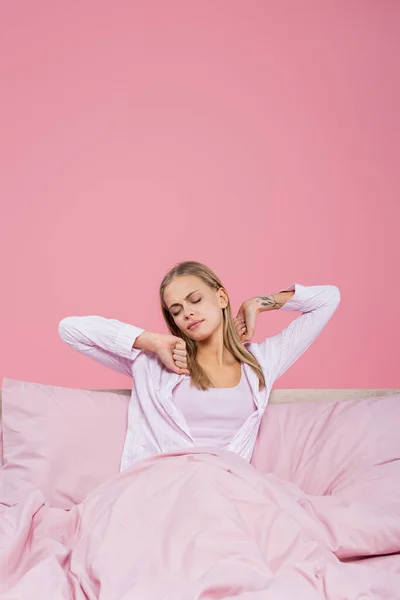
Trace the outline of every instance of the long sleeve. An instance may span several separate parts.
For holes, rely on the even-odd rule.
[[[120,321],[99,316],[93,315],[89,316],[70,316],[62,319],[59,324],[58,331],[62,340],[76,350],[102,364],[128,376],[132,377],[132,363],[142,350],[133,348],[134,340],[145,330]]]
[[[283,374],[308,348],[321,332],[333,315],[340,302],[340,292],[337,286],[331,285],[306,286],[296,283],[279,292],[295,290],[294,296],[278,310],[293,311],[300,311],[302,314],[294,320],[284,329],[279,333],[271,337],[266,338],[258,347],[262,360],[267,367],[273,382]]]

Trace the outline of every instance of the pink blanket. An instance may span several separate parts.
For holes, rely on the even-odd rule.
[[[85,501],[68,511],[48,506],[38,489],[16,506],[0,505],[0,598],[10,600],[95,600],[213,600],[226,599],[255,600],[309,600],[326,599],[336,600],[399,599],[400,573],[380,568],[380,564],[353,558],[400,552],[400,461],[384,462],[375,469],[375,481],[350,487],[351,492],[337,495],[312,496],[274,474],[262,473],[233,453],[222,450],[197,448],[153,457],[121,473],[93,491]]]

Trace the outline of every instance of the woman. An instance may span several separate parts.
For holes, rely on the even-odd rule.
[[[258,296],[245,301],[233,319],[228,294],[221,281],[207,266],[195,261],[187,261],[177,265],[166,274],[160,286],[161,308],[170,333],[162,334],[145,331],[139,327],[99,316],[66,317],[59,323],[59,334],[63,340],[77,350],[105,365],[133,377],[127,432],[120,467],[121,471],[148,457],[194,446],[220,448],[234,452],[250,463],[260,424],[273,384],[315,340],[334,313],[340,301],[340,290],[334,285],[305,286],[295,283],[285,290],[266,296]],[[281,332],[258,343],[252,343],[258,313],[272,309],[301,311],[301,315]]]
[[[339,290],[334,286],[304,286],[296,284],[273,295],[246,300],[233,320],[227,291],[213,272],[201,263],[187,262],[178,265],[165,276],[160,288],[161,307],[170,332],[166,335],[148,332],[135,326],[97,316],[70,317],[60,322],[60,334],[67,343],[101,363],[133,377],[128,426],[120,472],[94,489],[84,500],[67,511],[50,507],[37,489],[21,511],[33,517],[21,525],[19,504],[7,519],[0,557],[0,578],[18,563],[21,579],[0,597],[30,598],[124,600],[260,600],[290,598],[301,600],[398,598],[398,578],[386,571],[341,562],[335,552],[344,557],[360,556],[360,549],[368,548],[369,533],[350,521],[363,504],[352,496],[311,496],[294,484],[271,473],[258,471],[249,463],[259,427],[273,383],[306,350],[332,316],[339,302]],[[251,342],[258,312],[273,309],[299,310],[302,314],[284,330],[258,344]],[[398,550],[394,510],[390,530],[383,538],[377,524],[376,533],[383,554]],[[374,512],[364,505],[364,523],[377,522]],[[14,530],[20,532],[17,543],[9,534]],[[44,509],[37,510],[43,499]]]

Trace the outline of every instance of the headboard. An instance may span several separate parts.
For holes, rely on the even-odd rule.
[[[307,388],[279,389],[273,388],[270,395],[269,403],[273,404],[282,403],[305,402],[330,401],[342,401],[359,399],[369,397],[375,397],[400,394],[400,389],[380,388],[382,389],[364,388]],[[117,392],[129,396],[131,395],[131,389],[106,389],[98,391],[104,391]]]

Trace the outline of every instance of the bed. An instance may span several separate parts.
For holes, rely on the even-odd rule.
[[[127,389],[73,389],[7,380],[2,384],[9,397],[2,418],[8,444],[15,443],[0,473],[0,598],[51,598],[55,600],[81,599],[202,600],[230,599],[263,600],[279,598],[347,600],[399,599],[400,573],[400,389],[273,389],[258,435],[258,440],[251,463],[223,450],[187,449],[149,458],[118,474],[118,460],[131,390]],[[90,428],[91,415],[97,412],[96,439]],[[55,428],[54,438],[45,446],[40,442]],[[110,414],[114,420],[115,437],[110,436]],[[78,421],[79,431],[75,438],[68,436]],[[23,463],[30,447],[31,463]],[[12,401],[18,408],[9,416]]]

